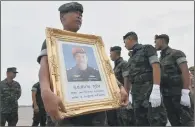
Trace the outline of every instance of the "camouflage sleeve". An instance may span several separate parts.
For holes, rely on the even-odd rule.
[[[41,59],[43,56],[47,56],[47,50],[46,41],[45,39],[42,45],[41,51],[37,59],[37,62],[40,63]]]
[[[2,94],[2,81],[0,81],[0,95]],[[1,97],[2,96],[0,96],[0,97]]]
[[[21,91],[22,93],[21,87],[19,83],[17,83],[18,85],[17,86],[17,90],[16,95],[18,100],[21,96]]]
[[[129,75],[128,66],[128,62],[125,61],[123,64],[122,69],[122,75],[123,77],[127,77]]]
[[[182,51],[178,50],[174,52],[173,57],[178,65],[179,65],[184,62],[187,62],[186,57],[186,56]]]
[[[159,63],[159,59],[158,58],[156,49],[151,45],[146,45],[145,48],[145,55],[148,57],[150,64],[157,63]]]

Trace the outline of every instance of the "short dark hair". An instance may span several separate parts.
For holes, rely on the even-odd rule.
[[[167,44],[169,43],[169,36],[166,34],[162,34],[160,35],[155,35],[155,40],[158,39],[164,39]]]
[[[60,12],[60,18],[62,18],[63,17],[65,13],[64,12]]]
[[[138,37],[136,33],[132,31],[130,32],[128,32],[124,37],[123,35],[123,40],[124,40],[128,37],[130,37],[134,40],[138,41]]]
[[[110,52],[114,51],[115,52],[120,56],[121,54],[121,50],[122,50],[120,46],[115,46],[110,48]]]
[[[118,53],[119,57],[121,55],[121,51],[115,51],[117,55]]]

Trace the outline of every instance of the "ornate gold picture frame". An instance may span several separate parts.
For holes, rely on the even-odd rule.
[[[54,93],[58,95],[62,99],[66,109],[66,113],[60,112],[65,117],[70,117],[85,114],[108,110],[120,107],[120,91],[118,87],[117,82],[110,63],[105,51],[104,45],[101,37],[97,36],[77,33],[51,28],[46,28],[46,39],[50,76],[53,86]],[[82,70],[82,66],[86,70]]]

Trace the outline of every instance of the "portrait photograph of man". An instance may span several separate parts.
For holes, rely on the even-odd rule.
[[[62,46],[64,57],[64,62],[66,67],[66,71],[67,77],[68,82],[77,82],[86,81],[101,81],[101,78],[97,64],[93,49],[92,47],[76,45],[65,44]]]

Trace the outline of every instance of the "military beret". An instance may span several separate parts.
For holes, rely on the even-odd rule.
[[[136,36],[134,37],[138,38],[136,33],[132,31],[130,32],[128,32],[124,37],[123,35],[123,40],[124,40],[129,36]]]
[[[7,72],[9,72],[18,73],[16,68],[14,67],[9,67],[11,68],[7,68]]]
[[[76,2],[69,2],[71,3],[67,3],[60,6],[58,10],[61,12],[59,13],[65,13],[73,11],[78,11],[82,13],[83,13],[83,7],[80,3]]]
[[[111,51],[121,51],[121,47],[119,46],[113,46],[115,47],[111,47],[110,50]]]
[[[72,54],[75,55],[77,53],[86,53],[84,49],[79,47],[73,47],[72,50]]]

